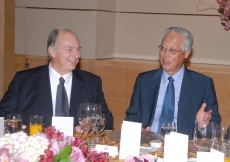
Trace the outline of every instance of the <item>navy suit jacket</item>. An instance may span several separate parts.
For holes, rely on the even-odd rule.
[[[43,115],[43,124],[49,125],[52,123],[53,109],[50,84],[49,73],[48,65],[35,68],[18,72],[17,72],[9,86],[8,91],[4,95],[0,103],[0,116],[6,117],[7,114],[12,113],[18,113],[22,115],[22,123],[29,126],[29,115]],[[74,118],[74,126],[79,125],[77,114],[80,103],[96,103],[101,104],[102,108],[102,112],[106,114],[106,129],[113,129],[113,117],[107,106],[102,89],[101,85],[101,81],[100,77],[88,72],[78,69],[72,70],[72,86],[70,104],[70,116]]]
[[[221,118],[218,112],[218,105],[215,92],[213,81],[211,78],[185,68],[184,76],[182,82],[179,103],[178,107],[177,124],[177,132],[189,135],[189,139],[192,139],[195,122],[196,118],[196,114],[200,108],[203,103],[208,104],[205,111],[212,110],[212,116],[211,120],[215,123],[221,123]],[[158,69],[142,73],[140,73],[137,77],[132,96],[130,103],[130,107],[126,111],[126,116],[125,120],[130,121],[138,122],[142,123],[142,127],[145,128],[152,125],[153,118],[155,113],[158,96],[163,68]]]

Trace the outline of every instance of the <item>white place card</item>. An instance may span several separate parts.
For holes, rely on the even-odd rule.
[[[137,156],[139,155],[140,148],[141,130],[142,124],[140,123],[125,121],[123,121],[121,128],[120,146],[119,159],[125,159],[128,155]]]
[[[4,117],[0,117],[0,137],[4,136]]]
[[[100,145],[96,145],[95,149],[99,152],[105,152],[109,153],[109,156],[114,157],[118,156],[118,147],[116,146]]]
[[[224,162],[224,153],[221,152],[211,148],[210,152],[202,152],[198,151],[197,154],[197,162]]]
[[[171,135],[165,135],[165,140],[164,145],[165,143],[164,150],[164,162],[185,162],[187,161],[188,145],[188,135],[181,134],[179,133],[173,132],[169,134]]]
[[[54,127],[61,132],[65,133],[64,134],[64,135],[69,136],[73,136],[73,128],[74,118],[72,117],[52,117],[52,126],[56,126]]]

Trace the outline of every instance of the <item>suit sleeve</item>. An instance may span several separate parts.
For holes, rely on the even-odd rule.
[[[18,82],[19,78],[18,73],[17,73],[14,78],[11,82],[6,93],[4,95],[1,101],[0,102],[0,116],[5,117],[6,119],[6,115],[12,113],[17,113],[18,100],[19,86],[19,80]]]
[[[221,120],[221,117],[218,111],[218,104],[215,91],[214,84],[212,79],[211,78],[209,82],[208,82],[204,96],[204,101],[207,105],[206,107],[206,111],[212,110],[212,114],[211,121],[217,124],[220,124]]]
[[[96,94],[96,103],[101,105],[102,113],[106,114],[105,115],[106,121],[105,129],[111,130],[113,129],[114,119],[113,121],[113,116],[111,112],[108,107],[104,97],[104,92],[103,94],[102,87],[101,79],[99,76],[99,78]]]
[[[129,108],[126,111],[126,117],[125,119],[126,121],[139,122],[141,123],[141,119],[140,102],[140,88],[139,84],[140,80],[139,77],[140,79],[139,74],[138,76],[135,83],[131,99]]]

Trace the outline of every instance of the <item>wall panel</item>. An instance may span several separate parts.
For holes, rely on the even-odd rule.
[[[52,29],[58,27],[69,28],[73,30],[78,36],[80,41],[80,45],[83,47],[81,51],[84,53],[83,58],[88,58],[89,56],[89,48],[90,34],[89,36],[90,30],[90,12],[88,11],[75,11],[67,10],[69,11],[62,10],[58,10],[36,9],[26,9],[26,38],[25,47],[26,53],[27,55],[42,56],[46,56],[47,41],[48,35]],[[66,19],[66,17],[70,18],[71,19]],[[77,23],[77,22],[81,22],[82,23]]]
[[[230,32],[226,32],[220,24],[218,16],[206,16],[184,15],[159,15],[153,14],[117,13],[116,18],[116,30],[115,51],[114,58],[128,58],[150,60],[158,60],[158,46],[163,33],[168,27],[173,26],[179,26],[187,29],[193,34],[194,38],[194,44],[192,54],[188,61],[195,63],[202,63],[217,64],[230,65],[230,49],[226,48],[230,43]]]
[[[218,15],[217,10],[211,9],[206,10],[208,9],[206,8],[217,8],[218,6],[216,0],[144,0],[146,1],[140,0],[116,0],[117,2],[116,10],[119,12],[142,12],[149,13],[178,14],[195,14],[214,15]]]

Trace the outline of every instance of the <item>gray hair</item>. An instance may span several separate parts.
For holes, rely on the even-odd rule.
[[[183,35],[185,38],[182,45],[182,51],[184,52],[188,51],[192,49],[193,41],[193,37],[191,33],[187,30],[183,28],[179,27],[171,27],[167,29],[164,33],[160,42],[161,45],[162,43],[162,42],[167,33],[173,32]]]
[[[61,28],[54,28],[50,33],[48,37],[47,44],[47,54],[49,59],[53,58],[52,57],[50,54],[48,49],[50,48],[48,47],[52,47],[56,52],[58,51],[58,47],[56,41],[57,43],[57,39],[59,35],[60,30],[61,31],[66,31],[70,32],[75,35],[77,39],[78,39],[77,35],[70,30],[71,29]]]

